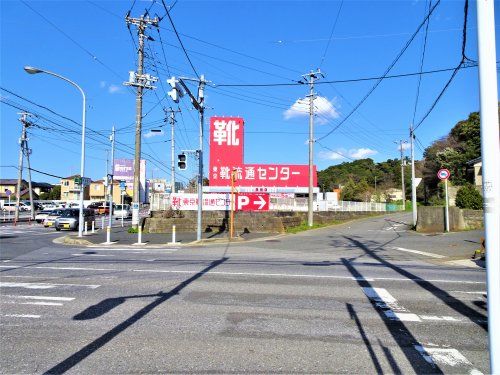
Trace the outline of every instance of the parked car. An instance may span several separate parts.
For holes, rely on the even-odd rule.
[[[36,216],[35,215],[35,219],[37,223],[42,223],[52,211],[53,210],[43,210],[39,212],[38,212]]]
[[[117,204],[113,210],[113,217],[117,220],[122,218],[127,218],[132,217],[132,213],[131,208],[129,204]]]
[[[103,205],[103,202],[93,202],[87,206],[87,209],[90,209],[94,211],[94,214],[98,214],[98,208]]]
[[[5,211],[15,211],[16,207],[16,203],[15,201],[13,202],[5,202],[2,210]],[[23,203],[21,202],[20,201],[19,210],[20,211],[29,211],[31,208]]]
[[[109,204],[105,204],[98,207],[98,214],[109,214]],[[113,210],[115,209],[115,205],[113,202]]]
[[[56,219],[61,215],[64,210],[62,209],[55,209],[50,212],[50,214],[44,219],[43,223],[44,227],[53,227]]]
[[[61,229],[74,230],[78,230],[79,222],[79,209],[70,208],[63,210],[62,214],[57,218],[54,224],[55,230],[60,231]],[[93,210],[89,209],[84,209],[83,212],[84,219],[84,223],[88,223],[90,225],[95,220],[95,216]]]
[[[55,204],[51,203],[43,203],[42,206],[44,210],[52,210],[57,208],[57,206]]]

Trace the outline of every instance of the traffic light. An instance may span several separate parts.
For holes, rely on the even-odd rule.
[[[168,92],[168,94],[172,99],[175,103],[178,103],[181,97],[183,97],[184,93],[182,89],[179,84],[179,80],[174,77],[172,77],[166,81],[169,83],[172,88],[172,90]]]
[[[185,154],[183,153],[179,154],[178,155],[178,168],[181,170],[185,170],[187,167],[187,159]]]

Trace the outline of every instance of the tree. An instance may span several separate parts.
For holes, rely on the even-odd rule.
[[[483,205],[483,199],[481,195],[477,189],[471,184],[467,184],[459,189],[456,196],[455,202],[457,207],[467,209],[471,209],[478,210],[482,209]]]
[[[42,200],[60,200],[61,194],[61,186],[59,185],[55,185],[51,191],[47,193],[41,193],[39,197]]]

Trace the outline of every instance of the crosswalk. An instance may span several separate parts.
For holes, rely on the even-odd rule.
[[[1,295],[0,302],[0,325],[8,324],[14,320],[39,319],[44,317],[53,316],[53,308],[59,308],[75,301],[76,297],[68,296],[75,292],[84,289],[96,289],[101,285],[89,284],[71,284],[36,282],[10,282],[0,281],[0,288]],[[8,293],[4,292],[8,289]],[[28,290],[29,294],[25,294]],[[39,292],[44,294],[37,294]]]

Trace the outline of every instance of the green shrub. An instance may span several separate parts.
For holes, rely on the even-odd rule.
[[[138,233],[138,229],[133,227],[129,227],[128,229],[128,233],[133,234]]]
[[[474,186],[469,184],[464,186],[459,189],[457,193],[455,202],[457,207],[467,209],[471,209],[478,210],[482,209],[483,205],[483,199],[480,193]]]

